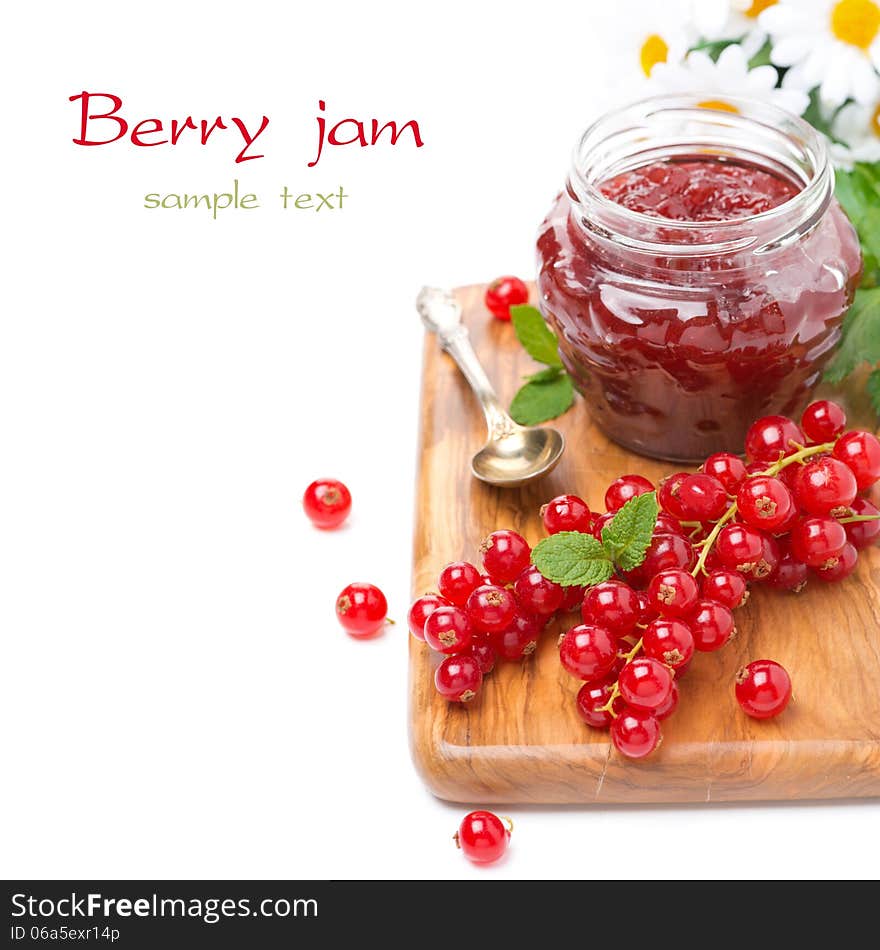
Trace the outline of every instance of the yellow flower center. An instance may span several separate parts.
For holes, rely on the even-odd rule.
[[[777,0],[752,0],[752,2],[747,9],[743,11],[745,16],[752,18],[757,18],[763,11],[777,2]]]
[[[872,44],[880,31],[880,7],[875,0],[839,0],[833,7],[831,13],[831,31],[842,42],[867,50]]]
[[[698,103],[700,108],[724,111],[738,114],[739,112],[738,108],[727,102],[720,100],[705,100]]]
[[[880,104],[875,109],[871,118],[870,125],[873,132],[876,136],[880,137]]]
[[[662,37],[656,34],[652,34],[647,37],[642,45],[640,52],[640,62],[642,70],[646,76],[650,76],[652,69],[659,63],[667,61],[669,49],[668,45]]]

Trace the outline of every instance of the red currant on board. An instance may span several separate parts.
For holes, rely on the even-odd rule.
[[[681,620],[666,618],[659,618],[648,625],[643,634],[643,648],[646,655],[655,659],[677,671],[689,663],[695,653],[695,641],[689,626]]]
[[[709,456],[702,465],[702,472],[715,478],[721,483],[728,494],[735,495],[741,484],[747,476],[746,467],[740,458],[730,453],[721,452]]]
[[[652,577],[664,570],[680,568],[690,571],[696,560],[693,547],[689,541],[680,535],[674,534],[655,534],[646,551],[645,558],[640,566],[625,575],[628,581],[635,586],[646,586]]]
[[[525,539],[518,533],[506,528],[492,533],[482,542],[481,549],[484,568],[496,584],[511,584],[522,571],[529,567],[531,550]]]
[[[544,527],[548,534],[553,534],[563,531],[574,531],[586,533],[590,532],[592,524],[591,513],[587,503],[577,496],[572,494],[563,494],[554,498],[540,509]]]
[[[812,443],[823,443],[833,441],[846,427],[846,415],[844,411],[838,404],[825,400],[813,401],[804,411],[801,420],[801,427],[804,433]]]
[[[648,711],[627,707],[622,710],[611,725],[611,739],[616,749],[628,758],[643,758],[655,750],[661,741],[661,731],[657,718]]]
[[[795,506],[791,493],[782,481],[774,477],[758,475],[745,480],[738,490],[737,497],[737,506],[740,516],[752,527],[771,532],[778,530],[790,519]]]
[[[616,512],[628,501],[637,496],[654,491],[654,485],[647,479],[639,475],[631,474],[619,477],[611,483],[605,494],[605,507],[608,512]]]
[[[481,585],[472,592],[467,601],[466,608],[467,614],[474,628],[478,631],[486,633],[491,633],[505,629],[512,621],[516,612],[516,601],[514,596],[508,589],[495,585]]]
[[[565,595],[565,588],[545,578],[535,566],[529,566],[519,575],[514,584],[514,594],[523,610],[529,613],[545,616],[555,613],[562,605]]]
[[[721,648],[735,635],[736,631],[732,613],[728,607],[714,601],[702,599],[698,602],[696,607],[687,619],[687,623],[692,633],[696,649],[702,652],[712,652]]]
[[[880,517],[877,520],[851,523],[844,526],[849,540],[857,550],[868,548],[880,535]],[[880,516],[880,511],[877,507],[865,498],[857,497],[850,507],[854,515],[861,516]]]
[[[699,589],[696,581],[690,573],[681,569],[663,570],[653,577],[647,591],[650,605],[659,615],[671,617],[680,617],[690,612],[699,597]]]
[[[785,669],[777,662],[770,660],[757,660],[740,669],[736,676],[735,695],[742,709],[753,718],[764,719],[776,716],[784,710],[790,701],[792,689],[790,677]]]
[[[781,415],[770,415],[757,420],[748,430],[745,441],[746,455],[750,461],[774,463],[784,456],[797,451],[797,446],[805,444],[806,439],[800,428],[793,420]]]
[[[668,701],[673,682],[673,675],[668,667],[652,657],[642,656],[632,660],[623,668],[618,677],[620,693],[627,705],[641,709],[653,710],[664,705]]]
[[[490,640],[499,657],[505,660],[511,661],[520,660],[535,653],[542,628],[542,621],[517,609],[510,624],[503,630],[490,634]]]
[[[584,623],[602,626],[617,636],[628,635],[635,627],[640,615],[640,606],[636,591],[621,581],[609,580],[589,588],[584,596],[581,611]]]
[[[436,690],[445,698],[451,701],[462,702],[468,702],[476,696],[482,684],[483,675],[479,664],[476,658],[468,653],[457,655],[447,656],[436,669],[434,678]]]
[[[409,610],[407,618],[409,631],[416,639],[424,640],[424,626],[429,615],[437,608],[441,606],[450,606],[449,602],[437,594],[429,593],[415,600]]]
[[[495,648],[489,640],[484,638],[480,639],[472,639],[472,641],[468,651],[478,663],[481,671],[484,676],[490,673],[494,668],[497,658],[497,652]]]
[[[611,711],[602,709],[610,700],[614,679],[609,678],[604,680],[584,683],[577,694],[576,703],[576,708],[582,720],[588,725],[594,728],[607,728],[615,718]],[[624,704],[619,695],[612,706],[616,713]]]
[[[352,500],[349,490],[345,484],[335,479],[323,478],[312,482],[305,490],[302,500],[304,511],[315,526],[325,530],[338,527],[347,517],[351,509]]]
[[[514,276],[507,275],[497,278],[489,284],[485,292],[485,305],[495,318],[504,321],[511,320],[510,306],[526,304],[529,298],[528,288],[522,280]]]
[[[816,577],[827,582],[838,582],[851,574],[855,568],[858,560],[858,552],[852,543],[847,542],[839,555],[830,559],[822,567],[815,569]]]
[[[466,604],[469,596],[476,588],[482,584],[481,575],[474,565],[464,561],[456,561],[445,566],[439,575],[438,584],[440,594],[455,606],[462,607]]]
[[[855,498],[858,490],[856,479],[851,469],[837,458],[827,456],[814,459],[799,467],[795,480],[795,496],[800,508],[812,515],[819,516],[830,515],[834,517],[849,515],[849,506]]]
[[[440,653],[449,654],[461,653],[470,645],[473,634],[473,629],[467,613],[461,607],[450,606],[446,607],[437,607],[427,618],[424,628],[424,640],[431,648]]]
[[[345,587],[336,599],[336,616],[343,628],[351,635],[357,637],[368,637],[376,633],[384,626],[387,615],[387,601],[382,591],[373,584],[356,582]]]
[[[768,581],[778,568],[781,558],[781,550],[778,542],[772,535],[763,535],[762,540],[762,555],[751,570],[751,577],[758,581]]]
[[[721,517],[727,506],[727,494],[725,488],[718,479],[704,473],[690,474],[680,482],[677,499],[679,505],[685,514],[685,521],[714,521]]]
[[[868,432],[862,431],[852,431],[846,433],[839,438],[833,450],[833,456],[848,465],[855,476],[859,492],[869,487],[880,478],[880,442],[877,437]]]
[[[763,536],[761,532],[747,525],[739,524],[730,524],[722,528],[717,538],[715,549],[719,559],[725,567],[745,573],[751,573],[763,554]]]
[[[581,608],[586,588],[581,586],[573,586],[564,588],[564,597],[560,609],[564,611],[573,611]]]
[[[796,559],[811,567],[820,568],[839,555],[847,542],[846,530],[838,521],[830,518],[813,517],[797,522],[790,533],[791,551]]]
[[[464,817],[454,838],[457,845],[469,860],[475,863],[486,864],[499,860],[507,850],[511,836],[512,822],[507,827],[500,818],[490,811],[477,810],[470,813]]]
[[[658,503],[663,510],[680,521],[688,519],[679,499],[679,495],[682,482],[690,476],[688,472],[679,472],[668,477],[661,481],[658,493]]]
[[[777,569],[769,579],[769,584],[776,589],[798,593],[806,586],[809,572],[805,564],[797,560],[790,550],[783,552]]]
[[[674,713],[678,706],[679,702],[679,691],[677,683],[673,679],[672,687],[667,701],[653,710],[653,714],[659,722],[668,718]]]
[[[561,663],[570,674],[585,681],[590,681],[602,678],[610,672],[616,662],[619,647],[617,638],[606,628],[590,624],[582,624],[572,628],[561,637],[559,646]]]
[[[727,569],[721,569],[712,572],[703,578],[701,591],[704,598],[716,601],[731,609],[742,606],[747,600],[749,595],[748,585],[741,573]]]

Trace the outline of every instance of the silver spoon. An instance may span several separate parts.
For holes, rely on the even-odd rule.
[[[425,286],[418,296],[416,304],[424,326],[436,335],[443,350],[450,354],[469,383],[484,411],[488,429],[488,442],[471,460],[471,470],[474,476],[487,483],[501,487],[517,487],[537,479],[552,470],[562,455],[565,445],[563,436],[553,428],[524,428],[515,423],[503,408],[471,345],[467,328],[461,323],[461,307],[449,291]]]

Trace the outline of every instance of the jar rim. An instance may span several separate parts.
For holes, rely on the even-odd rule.
[[[736,111],[707,106],[706,93],[651,96],[605,113],[588,127],[575,146],[567,190],[587,213],[581,223],[589,230],[606,235],[635,249],[667,254],[692,253],[696,244],[702,253],[726,253],[752,248],[757,252],[769,250],[812,227],[829,206],[835,179],[824,137],[803,119],[762,100],[724,96],[722,100]],[[674,125],[677,121],[693,131],[669,136],[673,151],[747,157],[759,165],[772,165],[800,186],[797,192],[775,207],[746,217],[693,221],[659,217],[625,207],[602,194],[599,185],[619,172],[649,163],[650,158],[625,162],[632,153],[625,148],[616,166],[609,159],[615,147],[648,142],[651,123]],[[659,229],[681,235],[681,240],[656,240]],[[750,137],[767,148],[767,154],[746,146]],[[657,146],[654,161],[670,153]]]

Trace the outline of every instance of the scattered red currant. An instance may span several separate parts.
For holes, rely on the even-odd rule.
[[[631,758],[643,758],[655,750],[661,741],[661,731],[657,718],[648,711],[629,707],[622,710],[611,725],[611,737],[615,748],[625,756]]]
[[[507,321],[511,319],[510,306],[526,304],[529,298],[528,288],[524,282],[515,276],[504,276],[496,279],[489,284],[485,293],[485,303],[488,310],[499,320]]]
[[[503,630],[490,634],[490,640],[499,657],[505,660],[512,661],[521,660],[535,652],[542,627],[542,621],[533,616],[517,610],[510,624]]]
[[[715,601],[704,599],[697,602],[696,607],[687,619],[687,623],[692,633],[696,649],[703,652],[711,652],[719,649],[725,645],[736,633],[733,615],[729,608]]]
[[[689,663],[695,653],[695,640],[690,628],[684,621],[668,618],[659,618],[649,624],[643,634],[643,648],[646,655],[655,659],[677,671]]]
[[[577,694],[576,707],[581,719],[588,725],[594,728],[606,728],[610,726],[614,718],[611,711],[601,709],[609,702],[615,678],[608,678],[603,680],[584,683]],[[615,712],[619,711],[623,706],[623,700],[618,696],[613,704]]]
[[[758,475],[745,480],[739,489],[737,496],[737,508],[741,517],[752,527],[771,532],[778,530],[790,519],[795,508],[794,501],[788,488],[778,478],[762,475]]]
[[[437,594],[429,593],[415,600],[409,609],[407,620],[410,632],[417,640],[424,640],[424,628],[426,620],[435,609],[441,606],[450,606],[449,602]]]
[[[440,653],[447,654],[461,653],[467,649],[471,642],[473,634],[473,629],[467,613],[462,608],[455,606],[442,606],[436,608],[428,617],[424,626],[424,640],[433,649]]]
[[[573,627],[561,637],[559,646],[561,663],[570,674],[585,681],[600,679],[609,673],[617,660],[618,648],[618,640],[608,629],[591,624],[584,624]]]
[[[590,508],[578,495],[564,494],[554,498],[540,509],[545,530],[551,535],[562,531],[590,532],[592,524]]]
[[[701,591],[704,598],[716,601],[731,609],[739,608],[747,601],[749,594],[747,582],[741,573],[727,569],[721,569],[712,572],[703,578]]]
[[[800,427],[792,420],[782,415],[770,415],[757,420],[749,429],[745,441],[746,456],[751,461],[774,463],[786,455],[793,453],[807,441]]]
[[[770,585],[777,589],[798,593],[806,586],[809,572],[807,566],[795,558],[791,551],[783,551],[778,567],[769,581]]]
[[[315,526],[324,529],[332,529],[338,527],[347,517],[351,509],[352,500],[349,490],[344,483],[335,479],[323,478],[312,482],[304,492],[302,503],[306,514]]]
[[[475,863],[484,864],[492,863],[500,859],[506,853],[510,840],[512,828],[512,821],[506,826],[500,817],[489,811],[478,810],[470,813],[464,817],[454,838],[458,846],[468,859]]]
[[[730,524],[722,528],[717,538],[715,549],[721,563],[727,568],[750,574],[763,555],[763,536],[761,532],[747,525],[741,524]]]
[[[618,677],[620,694],[629,706],[652,711],[666,703],[672,690],[673,676],[668,666],[650,656],[642,656],[634,659],[624,666]]]
[[[476,660],[480,667],[481,672],[484,676],[490,673],[494,668],[497,658],[497,651],[489,639],[485,638],[478,639],[474,637],[468,651]]]
[[[505,629],[512,621],[516,612],[516,600],[513,594],[505,588],[495,585],[481,585],[472,592],[467,601],[466,610],[471,623],[476,630],[486,633],[492,633]]]
[[[589,588],[584,595],[581,611],[584,623],[602,626],[617,636],[627,635],[633,631],[640,617],[640,606],[636,592],[625,583],[615,580],[609,580]]]
[[[880,441],[870,433],[862,431],[852,431],[846,433],[839,438],[833,450],[833,456],[847,464],[855,476],[859,492],[866,489],[880,479]]]
[[[726,492],[730,495],[735,495],[747,475],[745,464],[736,455],[721,452],[709,456],[702,465],[702,472],[715,478],[722,484]]]
[[[445,698],[451,701],[462,702],[468,702],[476,696],[482,684],[483,676],[480,665],[475,657],[466,652],[459,655],[447,656],[436,669],[434,678],[437,691]]]
[[[461,607],[465,606],[470,595],[482,582],[480,573],[471,563],[463,561],[449,563],[439,574],[438,585],[440,594],[453,605]]]
[[[674,713],[678,706],[679,702],[679,689],[676,681],[673,681],[669,696],[666,702],[653,710],[653,714],[659,722],[668,718]]]
[[[628,501],[637,496],[654,491],[654,485],[644,477],[633,474],[622,476],[613,481],[607,490],[605,496],[605,507],[608,512],[616,512]]]
[[[773,660],[757,660],[740,669],[736,676],[735,694],[740,706],[749,716],[759,719],[766,719],[777,715],[785,709],[791,698],[791,680],[785,669]]]
[[[677,499],[679,507],[684,513],[684,520],[704,522],[718,520],[727,508],[727,493],[721,482],[715,477],[702,473],[695,473],[681,480],[678,488]]]
[[[865,498],[857,497],[852,503],[851,508],[854,515],[859,516],[873,516],[876,520],[849,523],[844,526],[849,540],[857,550],[866,549],[875,542],[880,534],[880,509]]]
[[[495,583],[504,585],[513,582],[519,574],[529,566],[531,549],[526,541],[520,534],[508,529],[502,529],[492,533],[482,542],[481,549],[484,568]]]
[[[680,569],[663,570],[653,577],[647,591],[650,605],[660,616],[681,617],[690,612],[699,597],[699,588],[693,576],[687,571]]]
[[[801,427],[804,433],[811,442],[816,444],[829,442],[833,440],[844,431],[846,423],[846,415],[842,408],[835,403],[825,400],[819,400],[812,403],[805,409],[801,419]]]
[[[543,616],[549,616],[561,608],[565,595],[565,589],[559,585],[545,578],[535,566],[529,566],[519,575],[514,584],[514,593],[520,605],[526,612]]]
[[[385,625],[387,614],[387,601],[381,590],[374,585],[367,583],[352,583],[345,587],[336,600],[336,614],[340,623],[349,634],[356,637],[368,637],[378,632]]]
[[[815,568],[815,577],[827,582],[838,582],[851,574],[857,565],[858,553],[853,544],[848,541],[839,554],[829,560],[819,568]]]
[[[792,553],[796,559],[811,567],[820,568],[839,556],[847,542],[847,536],[844,527],[835,519],[820,517],[813,517],[797,522],[790,533]]]
[[[850,506],[855,498],[858,490],[856,479],[852,471],[845,463],[834,457],[825,456],[811,460],[799,468],[795,480],[795,497],[801,509],[814,516],[823,516],[842,517],[850,514]]]

